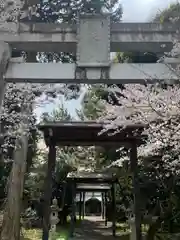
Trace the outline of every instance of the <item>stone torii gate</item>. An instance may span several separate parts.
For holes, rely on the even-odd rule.
[[[130,51],[153,52],[162,56],[165,51],[167,52],[172,49],[172,42],[177,34],[177,27],[173,24],[167,25],[163,25],[155,23],[117,23],[111,24],[109,16],[99,15],[81,15],[77,25],[40,23],[5,23],[0,25],[0,52],[1,66],[4,65],[7,67],[1,67],[1,72],[4,76],[5,82],[21,82],[44,83],[84,83],[88,84],[107,83],[115,84],[128,83],[144,83],[145,80],[151,82],[159,80],[171,80],[176,81],[178,77],[169,67],[162,63],[144,64],[112,63],[110,60],[110,52],[123,52]],[[10,51],[13,47],[17,50],[38,52],[42,51],[49,52],[76,52],[77,62],[72,64],[50,63],[23,63],[12,61]],[[4,42],[8,44],[6,47]]]

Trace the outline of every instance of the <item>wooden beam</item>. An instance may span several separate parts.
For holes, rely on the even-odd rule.
[[[97,190],[97,191],[101,192],[102,191],[106,191],[111,189],[110,185],[105,183],[101,184],[77,184],[77,191],[87,191],[85,192],[89,191],[93,191],[92,192]]]
[[[15,82],[46,83],[75,83],[96,84],[101,83],[110,84],[114,84],[145,83],[145,81],[152,83],[159,81],[178,81],[179,77],[166,65],[162,63],[148,64],[131,64],[127,63],[117,64],[112,64],[109,73],[109,79],[101,79],[101,74],[98,69],[94,70],[87,70],[87,79],[83,78],[77,81],[75,77],[76,65],[74,64],[47,63],[10,63],[6,72],[5,76],[6,82]]]
[[[41,23],[0,23],[0,41],[4,41],[10,44],[12,48],[19,50],[41,52],[45,51],[46,52],[76,52],[77,38],[76,33],[77,29],[76,25],[61,24]],[[172,48],[172,43],[174,38],[176,34],[177,27],[172,24],[165,24],[163,25],[155,23],[117,23],[111,25],[111,52],[126,51],[130,51],[153,52],[160,53],[169,52]]]

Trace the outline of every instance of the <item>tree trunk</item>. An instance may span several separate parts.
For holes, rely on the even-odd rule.
[[[20,128],[20,134],[19,138],[17,138],[15,145],[15,149],[13,157],[13,163],[12,168],[9,179],[8,186],[8,190],[7,199],[5,205],[3,221],[1,235],[1,240],[20,240],[20,216],[21,212],[22,200],[24,185],[24,178],[26,171],[26,166],[28,147],[28,138],[29,138],[27,130],[28,128],[29,122],[28,118],[25,117],[25,118]],[[22,108],[22,113],[24,113],[28,116],[32,114],[31,110],[31,106],[28,106],[28,104],[25,104]],[[34,53],[33,56],[37,56]],[[32,61],[31,57],[30,58]]]
[[[17,140],[17,144],[20,146],[15,150],[14,156],[14,160],[12,168],[10,175],[8,186],[8,191],[7,200],[5,204],[5,208],[4,213],[2,229],[1,234],[1,240],[19,240],[20,238],[20,217],[22,202],[23,190],[24,182],[24,178],[26,167],[26,161],[25,161],[27,154],[27,150],[28,146],[27,142],[27,138],[28,137],[24,136],[19,140]]]

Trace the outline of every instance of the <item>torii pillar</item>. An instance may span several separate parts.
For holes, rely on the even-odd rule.
[[[47,240],[49,239],[50,221],[51,205],[52,191],[54,175],[55,171],[56,157],[56,147],[52,140],[50,139],[49,138],[48,145],[49,149],[48,156],[48,161],[47,172],[44,185],[44,197],[43,202],[43,223],[42,221],[43,227],[43,231],[42,240]]]
[[[6,84],[4,80],[4,75],[6,71],[8,64],[9,61],[11,56],[11,50],[8,44],[3,42],[0,42],[0,112],[1,110],[2,104],[3,104],[5,89]]]
[[[134,207],[133,212],[135,223],[134,231],[135,230],[134,236],[135,236],[134,240],[142,240],[141,223],[141,216],[140,199],[140,191],[138,179],[138,165],[137,148],[137,144],[135,141],[131,143],[130,156],[130,160],[132,176],[133,186],[134,203],[133,205]]]
[[[110,61],[110,17],[106,15],[96,14],[86,14],[80,16],[78,24],[77,33],[78,44],[77,45],[77,52],[76,57],[77,61],[76,66],[76,77],[78,83],[82,79],[89,79],[87,78],[99,79],[103,82],[109,78],[109,71],[111,62]]]

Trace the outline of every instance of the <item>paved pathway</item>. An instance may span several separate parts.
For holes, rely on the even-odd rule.
[[[75,232],[75,237],[72,239],[77,240],[112,240],[116,239],[127,240],[129,239],[127,235],[123,236],[118,235],[115,239],[112,235],[112,231],[111,224],[109,221],[107,226],[105,226],[104,221],[103,222],[102,218],[96,217],[86,217],[76,229]]]

